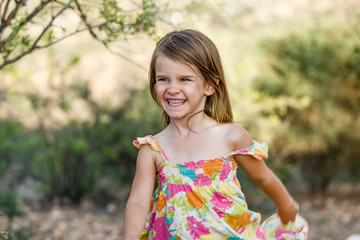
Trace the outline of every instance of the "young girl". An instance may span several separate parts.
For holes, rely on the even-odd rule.
[[[151,94],[156,103],[163,109],[163,118],[166,128],[158,134],[137,138],[133,144],[139,148],[134,181],[125,211],[124,240],[141,239],[199,239],[203,240],[212,239],[307,239],[308,224],[298,213],[299,205],[290,195],[281,182],[265,164],[263,159],[267,157],[268,148],[266,143],[254,141],[247,131],[233,122],[232,112],[221,61],[217,48],[211,40],[203,34],[194,30],[183,30],[169,33],[159,41],[153,54],[149,73]],[[261,215],[248,209],[240,184],[236,176],[237,162],[247,174],[274,202],[278,208],[277,213],[260,224]],[[158,185],[153,195],[155,178]]]

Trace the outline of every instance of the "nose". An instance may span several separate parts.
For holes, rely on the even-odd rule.
[[[180,88],[179,84],[173,81],[171,81],[168,87],[167,92],[170,94],[178,94],[180,92]]]

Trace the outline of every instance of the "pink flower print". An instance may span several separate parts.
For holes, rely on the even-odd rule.
[[[207,186],[211,185],[212,181],[210,177],[203,174],[199,174],[196,176],[198,177],[193,180],[195,186]]]
[[[193,192],[193,191],[190,185],[178,184],[169,184],[168,183],[166,192],[167,190],[166,198],[165,196],[166,201],[170,200],[171,198],[180,192],[184,192],[186,193]]]
[[[285,240],[289,238],[284,238],[287,236],[285,235],[295,236],[296,234],[296,232],[288,231],[286,231],[280,228],[281,229],[279,229],[275,232],[275,236],[277,240]],[[284,233],[284,237],[283,235]]]
[[[210,201],[214,206],[222,211],[224,211],[229,208],[230,208],[232,203],[234,201],[221,194],[217,192],[214,192],[213,198]]]
[[[173,206],[169,206],[168,209],[167,214],[166,212],[167,224],[170,225],[173,223],[174,219],[173,216],[174,218],[175,212],[175,207]]]
[[[224,218],[225,214],[226,213],[224,213],[217,208],[214,208],[214,210],[219,217],[220,218]]]
[[[158,240],[168,239],[173,236],[170,234],[166,225],[166,221],[165,216],[161,217],[160,217],[155,220],[154,227],[153,226],[154,234],[153,239],[155,240],[159,239]]]
[[[148,220],[148,224],[145,225],[145,228],[148,233],[150,230],[153,226],[156,215],[156,213],[152,213],[149,222]]]
[[[220,175],[220,180],[223,180],[227,178],[229,173],[230,173],[231,169],[232,169],[230,165],[224,164],[222,167],[222,169]]]
[[[161,167],[159,167],[158,170],[158,177],[160,181],[160,184],[161,186],[165,184],[166,180],[166,176],[163,172],[163,168]]]
[[[256,235],[258,239],[265,239],[266,235],[265,237],[265,234],[261,228],[258,228],[256,232]]]
[[[208,230],[200,221],[196,221],[196,219],[192,216],[186,218],[187,222],[187,225],[186,230],[190,231],[190,235],[191,235],[193,239],[199,239],[199,237],[203,235],[210,234],[209,228]]]
[[[189,162],[185,162],[184,165],[187,169],[191,169],[195,170],[200,169],[203,167],[203,162],[199,161],[201,162],[195,162],[191,161]]]

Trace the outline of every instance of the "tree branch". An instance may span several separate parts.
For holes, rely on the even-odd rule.
[[[0,5],[0,13],[1,15],[1,10],[2,4],[3,4],[5,0],[1,0]]]
[[[62,14],[74,0],[70,0],[55,16],[53,16],[51,20],[43,30],[38,37],[34,42],[31,48],[30,49],[30,50],[33,49],[37,48],[37,44],[40,40],[42,37],[46,32],[52,25],[52,24],[56,18]]]
[[[48,0],[46,1],[42,1],[40,5],[35,8],[19,25],[20,26],[24,25],[33,19],[48,3],[52,2],[52,0]],[[13,17],[14,18],[16,15],[18,10],[14,11],[16,9],[14,9],[7,19],[0,24],[0,37],[5,27],[7,27],[10,23]],[[21,4],[25,3],[26,0],[23,0],[23,3]],[[4,40],[4,43],[8,42]],[[16,7],[19,8],[19,5]]]
[[[70,0],[56,15],[52,17],[50,21],[47,25],[39,35],[34,42],[30,48],[26,51],[14,58],[9,60],[5,60],[0,66],[0,70],[1,69],[5,66],[14,62],[29,54],[33,51],[38,48],[37,44],[43,36],[52,25],[52,24],[56,18],[62,14],[69,6],[74,0]]]
[[[16,1],[16,6],[10,13],[7,19],[6,20],[7,22],[12,19],[14,18],[17,13],[17,12],[21,6],[23,6],[26,0],[19,0],[21,1]]]
[[[100,39],[95,35],[94,39],[95,38],[98,41],[102,43],[109,52],[118,56],[124,59],[134,65],[138,67],[142,70],[146,72],[148,70],[141,65],[131,59],[120,53],[114,51],[109,47],[107,43],[106,43]],[[103,24],[100,24],[92,26],[88,25],[87,28],[84,28],[73,32],[57,40],[42,46],[37,47],[39,48],[46,48],[55,44],[71,36],[83,31],[88,30],[93,32],[92,29],[97,28],[105,24],[106,23],[101,23]],[[0,64],[0,68],[1,70],[1,66]]]
[[[103,42],[104,45],[107,50],[111,53],[117,55],[122,58],[134,65],[138,67],[142,70],[144,70],[146,73],[148,70],[138,63],[134,61],[126,56],[120,53],[114,51],[108,46],[109,45]]]
[[[3,14],[1,18],[1,22],[2,24],[5,20],[5,18],[7,11],[8,8],[10,3],[10,0],[7,0],[4,11],[2,14]]]
[[[25,22],[28,22],[32,20],[33,18],[34,17],[48,4],[51,2],[53,2],[52,0],[49,0],[45,1],[41,1],[41,4],[34,9],[26,18]]]
[[[85,28],[79,29],[58,39],[42,46],[38,46],[37,49],[39,49],[46,48],[55,44],[59,42],[76,34],[84,31],[89,30],[90,27],[92,29],[97,28],[105,24],[106,23],[101,23],[103,24],[93,25],[95,26],[90,26]],[[99,41],[102,41],[97,38],[95,38]]]
[[[84,7],[79,0],[69,0],[66,2],[62,2],[58,0],[41,0],[37,7],[20,22],[19,22],[13,27],[22,27],[31,21],[50,3],[55,3],[59,7],[56,12],[56,14],[52,11],[58,7],[51,6],[51,19],[43,28],[41,33],[28,45],[28,49],[26,49],[9,59],[5,58],[3,62],[0,65],[0,70],[7,65],[8,65],[17,61],[36,50],[46,48],[51,46],[80,32],[88,31],[93,38],[104,45],[109,52],[118,56],[138,67],[144,71],[148,70],[142,66],[121,53],[114,51],[106,40],[101,39],[95,29],[100,29],[108,23],[107,21],[92,26],[88,21],[86,13],[83,8]],[[68,33],[64,32],[63,35],[58,38],[51,39],[39,45],[40,41],[49,30],[49,29],[54,27],[54,21],[67,9],[74,11],[78,15],[81,20],[75,31]],[[2,17],[5,22],[16,14],[19,11],[14,9],[7,17],[4,14]],[[22,7],[27,0],[16,0],[18,8]],[[0,0],[0,7],[4,2],[8,6],[11,0]],[[0,23],[0,35],[1,37],[2,30],[8,26],[9,24],[2,28]],[[1,44],[3,45],[12,40],[6,39]],[[4,13],[8,12],[7,8]],[[83,23],[86,26],[82,26]]]
[[[75,0],[75,2],[79,11],[80,15],[80,17],[86,26],[89,31],[89,32],[92,36],[93,37],[98,40],[99,40],[99,39],[96,34],[92,31],[92,29],[91,25],[87,22],[86,18],[87,18],[83,11],[82,10],[81,6],[78,1],[79,0]]]
[[[9,25],[11,21],[16,15],[20,7],[24,4],[26,0],[22,0],[18,2],[16,2],[16,7],[11,11],[6,20],[5,19],[5,12],[4,15],[3,14],[2,19],[0,27],[0,33],[2,33],[3,28],[4,28]],[[8,3],[6,7],[6,8],[8,7]],[[5,9],[6,12],[8,10],[6,9]]]

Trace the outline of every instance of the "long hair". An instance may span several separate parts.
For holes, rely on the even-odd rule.
[[[151,60],[149,71],[150,91],[153,99],[158,104],[156,96],[156,81],[155,77],[156,73],[155,68],[157,57],[162,54],[171,59],[178,62],[192,65],[198,68],[205,80],[214,87],[215,91],[212,95],[207,97],[204,110],[206,114],[220,123],[233,122],[233,116],[228,92],[225,79],[222,63],[218,50],[213,42],[205,35],[198,31],[190,29],[185,30],[170,32],[158,41]],[[162,118],[163,123],[167,126],[170,122],[170,119],[164,110]]]

